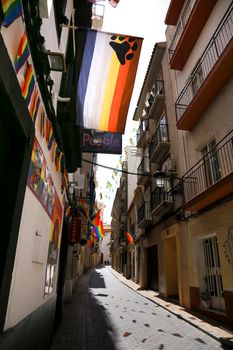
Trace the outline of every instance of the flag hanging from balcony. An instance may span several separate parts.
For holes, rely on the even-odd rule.
[[[79,29],[77,41],[76,70],[77,77],[75,91],[72,96],[71,107],[72,112],[76,109],[76,124],[84,128],[113,132],[124,133],[127,115],[135,80],[142,42],[142,38],[112,34],[85,29]]]
[[[130,233],[126,232],[125,235],[129,244],[133,244],[134,242],[132,235]]]
[[[2,4],[3,11],[4,15],[3,23],[2,23],[4,27],[7,27],[11,25],[16,19],[22,15],[22,9],[21,0],[1,0]]]

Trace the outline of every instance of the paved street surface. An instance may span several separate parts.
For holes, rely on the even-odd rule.
[[[138,349],[142,350],[159,349],[193,350],[210,349],[229,349],[204,332],[185,321],[181,318],[138,293],[119,280],[110,267],[100,267],[100,268],[89,271],[79,279],[72,302],[65,307],[64,315],[64,319],[57,331],[55,335],[51,350],[125,350]]]

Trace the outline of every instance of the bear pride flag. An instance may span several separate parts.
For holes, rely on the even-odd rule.
[[[75,85],[71,100],[71,110],[76,113],[76,124],[83,128],[112,132],[124,133],[127,115],[136,76],[137,68],[143,39],[125,35],[111,34],[88,29],[78,29],[77,36],[75,66]]]

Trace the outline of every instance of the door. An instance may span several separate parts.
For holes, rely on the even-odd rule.
[[[213,236],[214,237],[207,238],[202,240],[202,244],[204,256],[204,261],[205,273],[203,277],[205,283],[205,287],[210,297],[211,301],[211,308],[219,310],[225,310],[225,305],[223,295],[223,289],[221,272],[218,246],[217,237]]]
[[[153,290],[158,290],[158,247],[159,246],[155,245],[154,246],[147,248],[147,263],[148,277],[147,275],[148,281],[148,289]]]

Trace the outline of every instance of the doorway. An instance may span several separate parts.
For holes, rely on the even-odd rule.
[[[147,282],[148,289],[153,290],[158,290],[159,286],[158,275],[158,246],[156,245],[154,245],[148,248],[147,249],[147,271],[148,271],[147,275],[147,279],[148,283]]]

